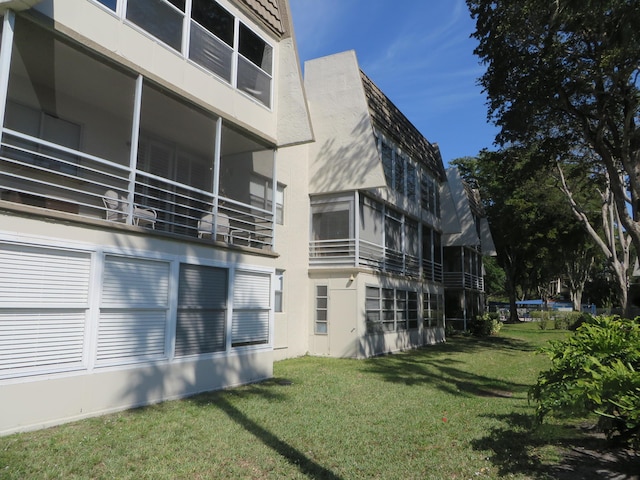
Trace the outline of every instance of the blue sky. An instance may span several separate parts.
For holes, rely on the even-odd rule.
[[[486,121],[485,98],[477,84],[477,79],[485,70],[473,53],[477,41],[468,37],[476,29],[463,0],[290,0],[300,59],[302,63],[307,60],[348,50],[355,50],[361,68],[420,131],[428,140],[439,145],[445,164],[458,157],[475,156],[482,148],[491,148],[497,129]]]

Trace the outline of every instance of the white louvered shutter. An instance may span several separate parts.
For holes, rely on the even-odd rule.
[[[112,256],[105,256],[98,334],[97,359],[98,364],[110,364],[161,358],[165,357],[165,347],[169,294],[169,262]]]
[[[4,243],[0,245],[0,376],[12,376],[30,373],[79,368],[83,366],[83,357],[86,321],[88,305],[91,258],[90,253]]]
[[[270,285],[271,275],[244,271],[237,271],[235,276],[233,300],[232,329],[232,346],[239,346],[261,344],[266,344],[269,340],[269,323],[271,290]]]

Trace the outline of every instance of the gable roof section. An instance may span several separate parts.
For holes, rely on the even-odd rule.
[[[282,18],[282,14],[279,0],[240,0],[239,2],[258,17],[266,26],[279,36],[282,37],[286,32],[285,26]]]
[[[405,151],[415,160],[425,165],[440,181],[444,181],[446,175],[439,149],[436,144],[431,144],[393,103],[371,80],[365,73],[361,71],[361,77],[371,116],[377,127],[392,138]]]

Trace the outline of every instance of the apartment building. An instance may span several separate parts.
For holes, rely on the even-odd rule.
[[[478,191],[465,182],[456,168],[450,168],[446,170],[447,181],[443,196],[443,244],[445,301],[446,323],[457,330],[467,330],[469,321],[485,312],[485,299],[483,256],[496,256],[495,248],[486,216]]]
[[[286,0],[0,0],[0,399],[0,434],[26,430],[270,378],[274,361],[308,354],[361,358],[444,341],[446,291],[459,285],[447,276],[447,252],[478,252],[477,239],[461,233],[469,224],[459,220],[472,214],[471,204],[457,201],[458,187],[452,189],[437,145],[428,141],[362,71],[352,51],[307,62],[303,81]]]
[[[286,227],[284,203],[308,205],[305,159],[295,146],[313,140],[287,2],[264,0],[78,0],[6,1],[1,2],[0,87],[1,150],[0,155],[0,364],[0,432],[9,433],[272,377],[276,267],[284,269],[294,251],[282,256],[279,235],[306,250],[307,235]],[[306,281],[306,271],[290,268],[287,273],[294,284]]]
[[[444,299],[440,191],[445,181],[445,172],[439,149],[422,135],[359,67],[355,52],[350,51],[305,62],[305,86],[316,139],[309,147],[309,189],[311,205],[311,227],[309,247],[309,267],[311,306],[310,316],[314,322],[310,335],[309,350],[311,354],[361,358],[418,346],[444,340]]]

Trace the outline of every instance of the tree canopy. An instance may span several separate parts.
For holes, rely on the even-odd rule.
[[[473,35],[479,42],[475,52],[488,69],[479,81],[488,97],[489,117],[501,128],[497,141],[502,145],[536,145],[538,150],[537,162],[553,162],[566,155],[577,158],[594,173],[604,172],[609,176],[614,202],[622,223],[631,236],[636,247],[640,247],[640,224],[626,207],[640,198],[640,133],[637,128],[640,117],[640,92],[638,88],[638,75],[640,71],[640,2],[635,0],[466,0],[477,29]]]

